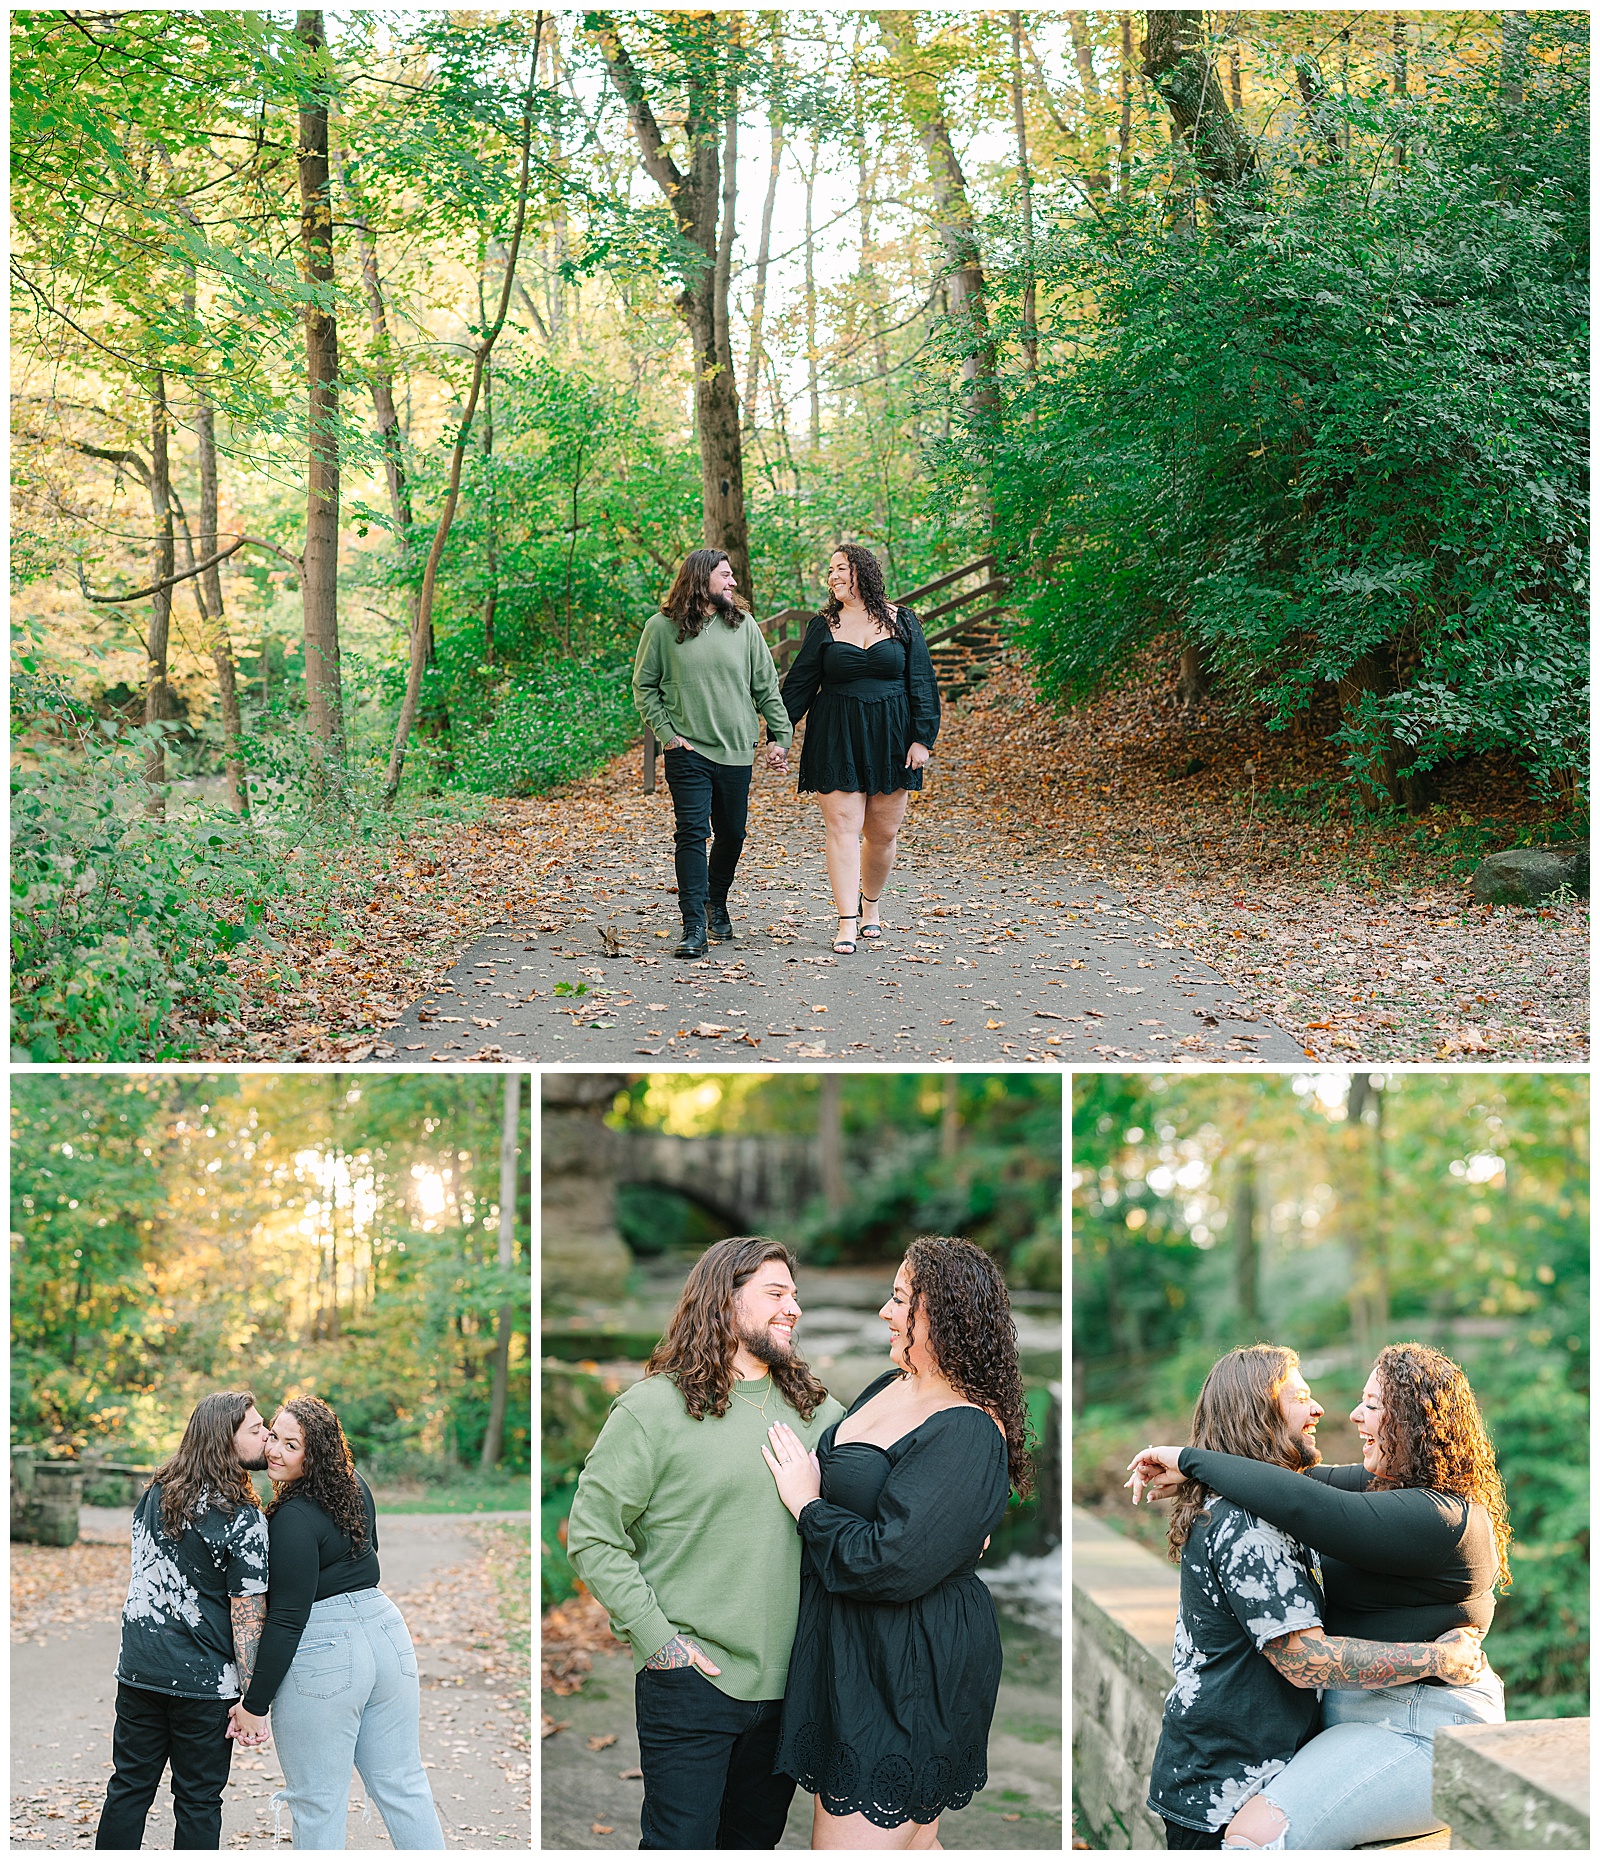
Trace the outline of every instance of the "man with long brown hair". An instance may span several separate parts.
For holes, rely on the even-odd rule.
[[[745,839],[751,774],[760,717],[768,722],[768,764],[783,770],[794,730],[783,704],[772,656],[736,585],[732,566],[725,551],[699,548],[686,557],[661,608],[646,622],[636,654],[632,691],[641,716],[663,746],[665,771],[675,813],[675,866],[683,935],[673,954],[695,960],[707,954],[708,940],[731,941],[735,936],[727,900]]]
[[[633,1650],[644,1796],[641,1847],[774,1849],[782,1836],[795,1781],[773,1772],[782,1700],[798,1614],[801,1545],[762,1458],[769,1427],[782,1420],[810,1447],[842,1412],[794,1350],[793,1333],[800,1314],[791,1253],[760,1236],[719,1241],[697,1261],[642,1381],[617,1397],[581,1474],[569,1521],[568,1559]]]
[[[177,1849],[220,1847],[222,1800],[231,1765],[230,1710],[249,1683],[265,1617],[268,1582],[268,1532],[248,1473],[265,1469],[266,1426],[249,1391],[223,1391],[203,1398],[190,1416],[178,1449],[156,1472],[132,1519],[130,1584],[122,1615],[111,1776],[95,1842],[98,1849],[137,1850],[164,1768],[171,1763]]]

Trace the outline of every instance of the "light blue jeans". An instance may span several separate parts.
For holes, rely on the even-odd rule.
[[[1472,1686],[1448,1687],[1415,1682],[1374,1690],[1327,1690],[1323,1696],[1323,1728],[1259,1793],[1286,1813],[1289,1822],[1281,1844],[1288,1850],[1345,1850],[1358,1845],[1425,1834],[1442,1826],[1432,1809],[1433,1734],[1438,1728],[1457,1724],[1505,1722],[1503,1683],[1490,1669]]]
[[[415,1650],[400,1610],[380,1589],[372,1588],[314,1602],[293,1661],[272,1706],[273,1735],[283,1770],[295,1849],[344,1850],[352,1768],[359,1771],[371,1800],[377,1804],[395,1850],[443,1851],[445,1843],[420,1755],[419,1734],[420,1691]]]

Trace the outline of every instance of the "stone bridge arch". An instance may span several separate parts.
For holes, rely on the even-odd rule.
[[[615,1139],[616,1183],[667,1188],[696,1202],[740,1233],[763,1232],[779,1219],[789,1220],[822,1190],[820,1160],[815,1139],[778,1136],[721,1136],[686,1138],[647,1132],[629,1132]]]

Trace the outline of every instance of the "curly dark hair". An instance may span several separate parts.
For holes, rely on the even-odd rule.
[[[662,613],[676,624],[676,642],[680,645],[699,634],[716,613],[730,629],[740,626],[750,609],[737,590],[729,599],[719,600],[710,593],[709,578],[716,568],[731,559],[727,552],[719,549],[703,548],[691,552],[684,560],[662,605]]]
[[[151,1483],[161,1486],[160,1516],[163,1531],[176,1540],[210,1503],[232,1519],[241,1508],[259,1508],[259,1499],[235,1449],[235,1436],[255,1401],[250,1391],[220,1391],[202,1398],[191,1413],[177,1451],[155,1471]]]
[[[912,1241],[904,1258],[912,1283],[907,1315],[908,1337],[920,1308],[928,1314],[928,1347],[939,1373],[962,1397],[987,1411],[1005,1430],[1009,1483],[1019,1497],[1033,1490],[1033,1471],[1015,1328],[1004,1278],[994,1260],[978,1246],[961,1238],[923,1235]]]
[[[1491,1518],[1499,1561],[1498,1590],[1512,1586],[1507,1553],[1512,1535],[1504,1488],[1491,1442],[1465,1372],[1442,1352],[1411,1340],[1384,1347],[1374,1365],[1384,1404],[1377,1435],[1387,1471],[1375,1478],[1379,1486],[1431,1489],[1480,1504]]]
[[[862,544],[841,542],[830,553],[830,564],[833,554],[843,554],[851,565],[857,593],[870,614],[889,635],[907,645],[911,637],[907,612],[894,607],[888,602],[882,570],[872,552]],[[821,611],[831,629],[836,631],[842,603],[831,592]]]
[[[274,1498],[265,1511],[270,1519],[283,1504],[302,1497],[319,1505],[350,1540],[352,1559],[365,1551],[367,1539],[366,1512],[352,1456],[337,1416],[327,1403],[313,1396],[300,1396],[285,1402],[280,1412],[291,1412],[301,1424],[304,1438],[304,1461],[301,1476],[281,1486],[274,1481]]]
[[[1300,1470],[1319,1463],[1322,1456],[1294,1434],[1279,1405],[1279,1394],[1300,1360],[1295,1350],[1259,1343],[1226,1353],[1210,1369],[1195,1405],[1189,1445]],[[1207,1486],[1187,1478],[1176,1493],[1168,1528],[1169,1561],[1177,1562],[1198,1514],[1212,1494]]]
[[[768,1260],[781,1260],[793,1274],[797,1261],[786,1247],[763,1237],[735,1237],[715,1243],[694,1263],[663,1337],[645,1365],[645,1375],[667,1374],[676,1382],[690,1418],[722,1417],[730,1407],[737,1339],[734,1317],[734,1295]],[[807,1421],[828,1393],[797,1354],[769,1365],[771,1377],[789,1406]]]

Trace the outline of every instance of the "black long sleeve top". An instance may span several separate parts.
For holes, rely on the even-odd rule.
[[[1360,1465],[1320,1466],[1301,1473],[1238,1456],[1187,1447],[1179,1454],[1179,1470],[1320,1552],[1327,1604],[1327,1632],[1389,1642],[1432,1641],[1455,1626],[1487,1629],[1492,1622],[1499,1561],[1492,1520],[1481,1504],[1431,1489],[1374,1487],[1370,1475]]]
[[[360,1473],[355,1475],[367,1521],[367,1538],[360,1555],[352,1556],[352,1540],[320,1505],[304,1495],[292,1494],[269,1519],[268,1609],[254,1670],[243,1708],[256,1717],[265,1714],[291,1665],[315,1601],[379,1586],[380,1576],[374,1500]]]
[[[936,677],[921,623],[909,608],[900,609],[910,637],[904,648],[904,680],[910,717],[911,739],[932,750],[940,727],[941,707]],[[825,684],[825,658],[829,646],[838,643],[825,615],[813,616],[800,648],[782,683],[782,699],[789,718],[796,723],[809,710]],[[838,688],[848,692],[848,684]]]

